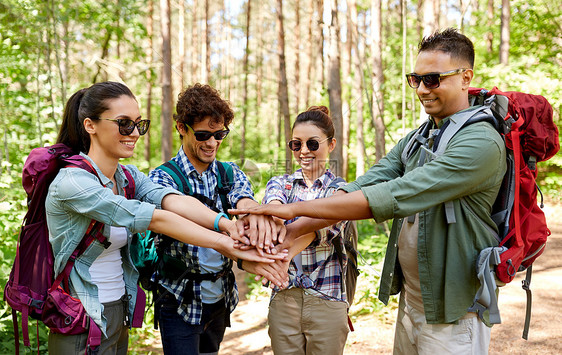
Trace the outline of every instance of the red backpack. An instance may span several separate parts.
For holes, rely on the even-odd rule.
[[[469,311],[476,311],[481,315],[487,308],[490,312],[490,323],[501,322],[495,291],[496,287],[493,275],[502,282],[507,283],[513,280],[517,272],[527,270],[526,277],[522,282],[522,287],[527,293],[526,317],[522,338],[527,339],[530,322],[532,297],[530,287],[532,264],[544,251],[550,231],[547,227],[545,215],[542,209],[543,205],[542,192],[540,208],[537,204],[537,193],[541,191],[536,183],[537,171],[536,162],[549,160],[560,150],[557,127],[553,121],[553,109],[544,97],[520,92],[502,92],[495,87],[489,91],[484,89],[470,88],[469,95],[474,104],[489,106],[495,118],[496,126],[506,144],[507,170],[498,196],[493,207],[493,218],[499,229],[499,247],[481,251],[477,265],[481,286]]]
[[[55,278],[53,267],[54,261],[46,220],[45,201],[49,186],[62,167],[82,168],[99,177],[90,162],[80,155],[76,155],[65,145],[60,143],[49,147],[44,147],[33,149],[25,162],[22,174],[22,184],[28,196],[28,210],[22,224],[14,264],[4,291],[4,299],[12,308],[15,338],[16,353],[19,353],[19,335],[16,311],[22,312],[22,332],[24,345],[29,347],[28,316],[43,321],[53,332],[67,334],[77,334],[89,331],[88,346],[93,351],[101,340],[101,331],[95,323],[90,321],[80,301],[68,295],[69,275],[76,259],[96,240],[105,245],[109,242],[101,233],[104,224],[92,220],[84,237],[68,261],[63,271]],[[134,180],[128,171],[124,168],[125,173],[130,184],[125,190],[127,198],[134,198]]]
[[[540,208],[537,204],[537,192],[540,192],[536,183],[537,171],[536,162],[548,160],[559,151],[558,129],[553,120],[553,109],[544,97],[520,92],[502,92],[495,87],[490,91],[478,88],[469,88],[469,98],[471,105],[481,105],[480,109],[468,112],[454,123],[450,119],[438,130],[433,131],[430,136],[429,123],[424,123],[412,137],[402,155],[404,164],[415,150],[432,139],[434,143],[432,148],[433,159],[445,151],[448,142],[462,127],[476,122],[487,121],[492,124],[501,135],[506,145],[507,170],[498,195],[492,209],[492,218],[498,229],[498,247],[484,249],[478,257],[477,270],[481,285],[469,310],[478,313],[482,319],[484,311],[489,310],[490,324],[501,323],[496,295],[496,278],[505,284],[511,282],[518,271],[528,270],[523,286],[527,293],[527,311],[523,338],[527,339],[530,319],[531,301],[530,286],[532,263],[544,251],[547,239],[550,234],[542,208],[542,193]],[[455,219],[451,201],[445,203],[448,223],[454,223]]]

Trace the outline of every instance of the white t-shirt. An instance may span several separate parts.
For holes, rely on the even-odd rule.
[[[123,227],[111,227],[109,240],[112,244],[100,254],[94,261],[89,269],[92,283],[98,287],[98,296],[100,303],[106,303],[119,300],[125,293],[125,283],[123,277],[123,273],[121,253],[121,248],[127,246],[127,230]]]

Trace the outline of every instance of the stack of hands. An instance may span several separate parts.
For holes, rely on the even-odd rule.
[[[238,216],[238,220],[232,222],[227,232],[234,242],[234,247],[243,252],[245,256],[236,256],[232,259],[238,260],[238,266],[251,273],[256,275],[256,281],[261,281],[264,286],[269,283],[270,287],[286,288],[289,283],[288,271],[291,257],[288,253],[295,236],[290,235],[285,226],[285,219],[280,218],[270,215],[273,211],[269,211],[273,205],[262,205],[253,208],[228,210],[232,214]],[[255,256],[260,256],[262,261],[256,261]]]

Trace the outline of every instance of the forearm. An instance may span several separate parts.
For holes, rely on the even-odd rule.
[[[243,208],[251,208],[259,205],[259,203],[252,199],[247,197],[239,200],[236,205],[236,208],[240,209]]]
[[[291,207],[293,216],[304,216],[319,219],[325,219],[323,227],[330,225],[341,220],[353,220],[368,219],[373,217],[372,213],[367,200],[361,191],[357,191],[349,193],[339,193],[327,198],[305,201],[287,205]],[[317,222],[321,225],[323,223]]]
[[[232,240],[228,237],[220,233],[214,232],[173,212],[165,210],[156,209],[153,214],[152,219],[149,225],[149,229],[154,232],[164,234],[182,242],[207,248],[212,248],[223,254],[229,250],[229,243],[232,244]]]
[[[163,209],[174,213],[198,224],[199,225],[209,229],[214,229],[214,225],[217,214],[198,200],[190,196],[170,194],[165,196],[162,202],[162,207]],[[233,222],[225,218],[219,218],[219,228],[222,232],[228,230]]]

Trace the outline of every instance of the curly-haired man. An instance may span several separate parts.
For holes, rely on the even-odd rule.
[[[232,261],[214,250],[173,241],[163,247],[163,262],[174,258],[175,264],[167,263],[157,273],[161,300],[156,305],[156,313],[160,327],[164,354],[212,354],[218,352],[230,315],[238,301],[238,292],[232,271]],[[216,157],[220,145],[229,132],[228,128],[233,119],[234,115],[229,103],[221,98],[217,90],[208,85],[194,84],[180,93],[176,107],[175,122],[182,144],[176,156],[168,163],[173,165],[173,171],[160,168],[153,170],[149,175],[154,182],[182,191],[180,184],[174,180],[174,174],[179,179],[185,193],[195,197],[217,212],[225,212],[232,207],[252,207],[259,204],[254,200],[249,180],[236,164],[219,162]],[[248,216],[246,223],[248,236],[254,245],[261,247],[269,245],[276,237],[280,230],[271,217],[259,218]],[[185,182],[192,187],[186,192]],[[219,178],[222,186],[226,186],[226,191],[219,184]],[[173,270],[179,261],[178,270]]]

